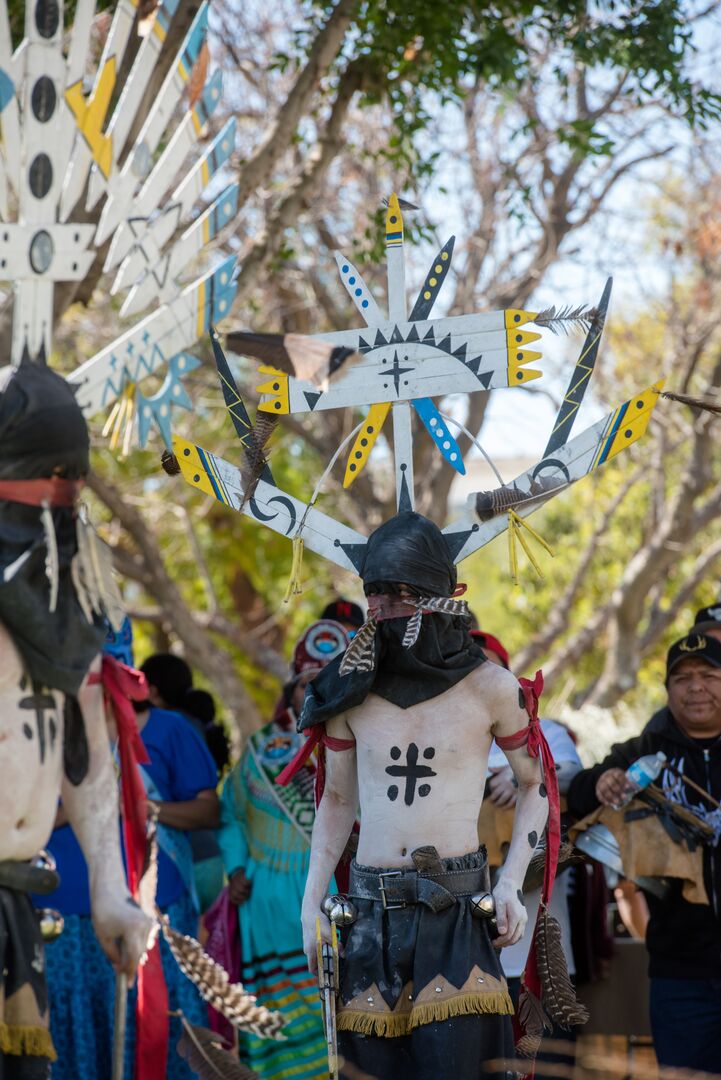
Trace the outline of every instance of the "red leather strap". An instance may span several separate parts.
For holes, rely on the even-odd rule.
[[[323,746],[334,752],[341,752],[346,750],[353,749],[356,745],[356,739],[341,739],[332,737],[325,734],[322,738],[322,742]]]
[[[52,507],[73,507],[83,486],[83,480],[70,480],[56,476],[51,478],[43,478],[32,480],[0,480],[0,500],[4,500],[38,507],[47,502]]]

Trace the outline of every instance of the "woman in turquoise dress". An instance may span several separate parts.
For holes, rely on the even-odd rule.
[[[275,785],[275,778],[292,759],[304,740],[295,730],[296,713],[300,710],[306,686],[317,672],[346,648],[349,638],[340,623],[322,619],[309,627],[294,649],[291,681],[286,685],[271,722],[250,738],[238,764],[227,777],[222,794],[219,840],[232,901],[237,904],[242,954],[241,982],[264,1006],[284,1012],[286,1041],[275,1042],[250,1035],[240,1035],[240,1057],[265,1080],[327,1080],[328,1067],[322,1017],[316,979],[309,972],[303,950],[300,913],[310,854],[310,841],[315,809],[313,764],[302,767],[287,788]]]

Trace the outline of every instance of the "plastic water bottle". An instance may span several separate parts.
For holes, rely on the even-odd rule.
[[[627,805],[635,796],[638,792],[646,788],[657,779],[667,762],[667,758],[664,752],[659,751],[655,754],[645,755],[630,765],[625,774],[628,791],[618,805],[620,807]]]

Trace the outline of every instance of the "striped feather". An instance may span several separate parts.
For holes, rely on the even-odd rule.
[[[469,611],[467,601],[457,599],[450,597],[421,597],[414,601],[408,601],[413,603],[418,607],[432,612],[464,616],[469,617]]]
[[[281,1030],[286,1021],[282,1015],[257,1004],[255,997],[247,992],[240,983],[231,983],[227,972],[206,953],[198,941],[187,935],[183,935],[173,929],[165,917],[161,917],[161,929],[177,963],[185,975],[194,983],[204,1000],[230,1021],[237,1028],[264,1038],[281,1040],[285,1038]]]
[[[535,937],[539,975],[541,981],[543,1006],[549,1018],[559,1026],[567,1030],[587,1022],[589,1018],[588,1010],[577,1000],[575,990],[569,976],[565,955],[563,951],[560,924],[544,907],[541,913]]]
[[[371,616],[362,626],[343,655],[339,669],[339,674],[343,676],[355,671],[366,672],[371,671],[375,664],[375,634],[377,627],[377,620]]]
[[[421,608],[418,608],[413,615],[409,618],[402,644],[406,648],[410,648],[414,646],[417,641],[421,629],[423,612]]]

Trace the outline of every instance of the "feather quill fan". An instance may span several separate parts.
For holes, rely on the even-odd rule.
[[[562,945],[561,929],[557,919],[544,908],[541,913],[536,938],[538,969],[541,982],[543,1007],[549,1018],[559,1026],[567,1030],[587,1022],[589,1018],[588,1010],[577,1000],[574,988],[571,982]]]
[[[181,1012],[180,1016],[183,1027],[183,1033],[177,1045],[178,1053],[187,1063],[200,1080],[259,1080],[259,1076],[256,1072],[240,1062],[237,1057],[226,1049],[219,1034],[206,1028],[190,1024]]]
[[[237,1028],[254,1034],[261,1038],[281,1040],[285,1038],[282,1032],[285,1020],[282,1015],[257,1004],[255,997],[246,991],[240,983],[231,983],[227,972],[206,953],[198,941],[187,935],[183,935],[171,928],[165,916],[160,915],[162,932],[181,970],[196,986],[204,1000],[224,1016]]]
[[[558,308],[552,306],[539,313],[533,320],[536,325],[548,329],[554,333],[568,333],[571,328],[582,328],[588,330],[598,317],[598,310],[594,307],[588,308],[581,305],[575,308],[569,306]]]

